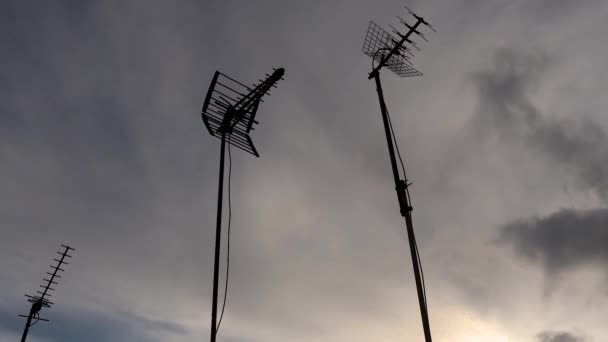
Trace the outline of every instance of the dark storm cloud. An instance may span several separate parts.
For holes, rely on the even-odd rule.
[[[563,332],[545,331],[537,335],[538,342],[583,342],[587,340],[585,338],[568,332]]]
[[[608,265],[608,251],[606,247],[608,243],[608,209],[600,209],[584,211],[565,209],[545,217],[523,219],[508,224],[502,227],[502,239],[511,242],[522,255],[533,260],[540,261],[545,267],[548,272],[556,272],[573,268],[582,264],[589,263],[603,265]]]
[[[608,137],[603,129],[589,118],[579,116],[574,119],[559,119],[542,114],[530,97],[537,89],[543,76],[548,69],[555,65],[556,61],[544,52],[528,53],[520,53],[511,49],[504,49],[497,52],[491,68],[475,73],[473,78],[479,98],[479,108],[473,123],[478,134],[483,135],[495,133],[506,143],[523,144],[523,148],[530,148],[534,152],[546,157],[559,166],[574,171],[585,187],[594,191],[604,199],[608,199]]]
[[[588,118],[558,119],[541,112],[532,100],[532,96],[539,86],[543,76],[556,62],[545,53],[524,54],[508,49],[503,49],[496,54],[491,68],[476,73],[473,77],[479,96],[479,108],[472,125],[480,137],[486,139],[494,132],[502,143],[522,149],[521,153],[530,153],[545,159],[551,164],[574,173],[584,189],[593,191],[604,200],[608,199],[607,183],[608,185],[608,137],[602,128]],[[548,216],[522,219],[503,225],[501,232],[504,240],[512,243],[523,256],[542,262],[548,272],[553,273],[587,263],[608,263],[608,255],[604,247],[608,242],[608,209],[584,211],[565,209]]]

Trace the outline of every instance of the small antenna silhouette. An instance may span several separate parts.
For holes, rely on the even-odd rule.
[[[202,113],[202,119],[205,126],[211,135],[221,140],[217,212],[214,264],[214,275],[211,322],[210,341],[215,342],[219,326],[217,322],[219,265],[221,233],[224,174],[224,164],[226,140],[229,144],[258,157],[260,156],[249,134],[254,128],[253,124],[259,124],[255,119],[257,111],[263,96],[269,94],[270,88],[276,88],[276,83],[283,79],[284,68],[277,68],[271,75],[267,74],[264,80],[260,79],[258,84],[250,87],[218,71],[214,75],[203,104]],[[228,275],[229,262],[227,266],[224,300],[225,305]],[[229,212],[230,214],[230,171],[229,173],[228,186]],[[228,256],[229,254],[230,217],[228,223]]]
[[[71,251],[76,251],[72,248],[65,245],[60,246],[64,248],[64,252],[56,252],[61,255],[61,259],[52,259],[57,263],[55,266],[51,265],[52,272],[47,272],[48,278],[42,280],[47,283],[40,285],[42,291],[39,290],[35,291],[38,295],[24,295],[28,298],[28,302],[32,304],[29,315],[18,315],[21,317],[28,318],[22,335],[21,342],[25,342],[28,334],[29,328],[40,321],[49,322],[49,320],[40,317],[40,312],[42,308],[50,308],[54,303],[47,298],[52,296],[48,291],[55,291],[54,285],[58,284],[56,280],[62,277],[57,273],[65,271],[60,267],[68,264],[64,259],[73,257],[67,253]],[[35,320],[33,324],[31,320]]]
[[[423,272],[413,227],[412,216],[413,209],[409,192],[409,183],[406,176],[404,164],[400,154],[390,117],[383,94],[379,71],[384,67],[401,77],[410,77],[423,75],[414,68],[410,60],[414,55],[411,51],[411,47],[419,51],[420,49],[415,42],[411,39],[412,35],[416,35],[427,41],[426,37],[419,31],[420,26],[424,25],[435,31],[433,27],[421,17],[407,7],[407,12],[417,20],[412,26],[403,19],[398,17],[401,23],[408,28],[407,33],[403,34],[391,26],[392,30],[399,38],[399,40],[371,21],[367,32],[362,50],[367,55],[372,58],[372,70],[369,74],[368,79],[374,78],[378,95],[394,180],[400,212],[405,219],[419,303],[424,334],[426,342],[432,342]],[[397,162],[398,155],[403,175],[402,180]],[[395,146],[397,151],[395,156]]]

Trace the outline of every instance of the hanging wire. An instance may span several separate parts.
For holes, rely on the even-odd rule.
[[[387,108],[386,110],[387,116],[390,130],[391,132],[392,138],[394,142],[397,153],[401,166],[405,181],[407,182],[407,178],[406,174],[403,160],[401,154],[400,155],[399,145],[396,139],[396,136],[394,132],[391,117],[389,112]],[[409,199],[409,193],[408,195],[408,201]]]
[[[424,273],[415,235],[412,236],[412,242],[414,246],[416,257],[416,261],[419,267],[421,276],[422,289],[424,302],[425,311],[428,311],[427,305],[427,301],[425,284]],[[406,174],[403,160],[399,149],[399,145],[396,138],[393,127],[390,114],[386,108],[387,117],[392,137],[394,142],[397,153],[401,166],[405,181],[407,183],[407,178]],[[406,186],[405,192],[406,190],[407,202],[409,206],[411,202],[408,186]],[[411,213],[410,218],[411,220]]]
[[[405,180],[407,181],[407,178],[405,174],[405,169],[403,159],[402,159],[396,138],[393,128],[391,119],[390,114],[387,108],[386,107],[387,118],[388,116],[388,121],[392,137],[393,140],[397,151],[398,157],[400,161]],[[372,69],[374,69],[374,63],[376,59],[377,54],[383,50],[385,49],[383,48],[384,49],[380,49],[374,53],[374,55],[372,59]]]
[[[422,288],[425,311],[428,313],[427,301],[426,292],[425,281],[424,274],[418,247],[417,242],[415,236],[413,236],[413,242],[416,254],[417,262],[419,266],[421,277]]]
[[[394,143],[400,163],[403,174],[404,179],[406,183],[406,190],[407,201],[408,205],[412,204],[407,183],[407,178],[403,159],[400,152],[398,143],[394,131],[390,114],[387,108],[386,110],[387,116],[392,139]],[[413,236],[412,241],[415,250],[416,258],[415,262],[418,264],[420,271],[424,305],[425,311],[428,312],[426,292],[424,274],[421,260],[415,236]],[[376,55],[383,49],[379,49],[374,55],[372,59],[372,69],[374,69],[374,63],[376,59]],[[410,218],[411,220],[411,213]]]
[[[31,323],[29,327],[31,327],[38,323],[40,321],[40,317],[38,311],[37,313],[36,311],[34,319],[35,317],[36,321],[32,323]]]
[[[371,62],[372,68],[372,70],[376,68],[375,67],[374,63],[376,59],[376,55],[382,50],[379,50],[375,52]]]
[[[228,137],[228,151],[229,161],[228,184],[228,217],[227,240],[227,253],[226,269],[225,284],[224,295],[221,313],[218,322],[216,329],[216,333],[218,332],[224,315],[226,304],[228,289],[229,276],[230,260],[230,254],[231,220],[231,174],[232,164],[230,144],[230,140],[231,134]]]

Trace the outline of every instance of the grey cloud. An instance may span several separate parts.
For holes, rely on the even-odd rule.
[[[582,264],[588,263],[608,265],[608,251],[606,247],[608,243],[608,209],[599,209],[584,211],[565,209],[544,217],[524,219],[510,223],[502,227],[502,240],[511,242],[520,253],[527,258],[541,262],[548,272],[552,273],[573,268]]]
[[[556,163],[560,167],[564,167],[575,172],[580,182],[587,188],[592,190],[604,199],[608,199],[608,148],[608,137],[603,129],[589,118],[584,116],[573,119],[560,119],[541,113],[530,97],[538,88],[544,74],[558,62],[545,52],[521,53],[513,49],[502,49],[496,53],[492,67],[474,74],[472,78],[479,96],[478,111],[473,121],[473,126],[478,136],[485,138],[496,132],[502,141],[508,144],[523,144],[522,148],[528,148]]]
[[[544,331],[538,334],[537,338],[539,342],[583,342],[587,340],[583,337],[567,332]]]
[[[603,129],[589,118],[583,117],[575,119],[558,119],[540,112],[532,100],[532,95],[540,85],[543,75],[557,62],[545,53],[539,52],[529,54],[519,53],[511,49],[503,49],[496,54],[492,68],[475,73],[473,77],[479,96],[479,107],[472,124],[479,137],[486,139],[493,133],[497,133],[501,143],[521,149],[521,153],[531,153],[545,158],[551,163],[574,173],[584,190],[591,190],[604,200],[608,200],[608,151],[608,137]],[[604,247],[608,241],[608,209],[580,211],[573,209],[565,209],[545,217],[521,219],[504,225],[501,230],[503,239],[512,243],[523,256],[542,262],[548,272],[553,273],[587,263],[608,263],[608,255]]]

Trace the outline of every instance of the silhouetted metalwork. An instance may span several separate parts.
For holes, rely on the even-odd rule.
[[[393,28],[393,32],[401,38],[398,40],[371,21],[363,47],[363,52],[372,58],[372,70],[369,75],[368,79],[374,78],[378,95],[385,132],[394,179],[398,202],[401,214],[405,219],[419,303],[424,334],[426,342],[432,342],[425,287],[423,274],[412,222],[412,206],[409,191],[410,184],[405,174],[405,169],[397,146],[389,113],[384,99],[379,72],[384,66],[402,78],[423,75],[411,65],[410,58],[414,56],[410,47],[419,49],[411,37],[413,33],[427,40],[418,29],[421,25],[425,25],[435,31],[423,18],[418,16],[408,8],[408,12],[417,20],[414,24],[410,25],[400,17],[399,21],[409,29],[405,35]],[[398,156],[401,162],[403,176],[402,180],[397,163]],[[398,150],[395,156],[395,146]],[[373,62],[379,63],[374,67]]]
[[[61,259],[52,259],[57,263],[55,266],[51,265],[52,273],[47,271],[48,278],[42,279],[47,283],[40,285],[42,291],[38,290],[36,291],[37,295],[25,295],[30,303],[32,304],[28,315],[18,315],[21,317],[28,318],[22,335],[21,342],[25,342],[29,331],[29,328],[40,321],[49,322],[49,320],[40,317],[40,312],[42,308],[49,308],[54,304],[47,298],[52,296],[48,291],[56,291],[52,286],[58,284],[56,280],[62,277],[57,273],[65,271],[60,267],[68,264],[65,260],[65,258],[72,258],[68,253],[75,250],[67,245],[60,245],[64,248],[64,252],[56,252],[61,255]]]
[[[221,139],[217,213],[214,264],[214,271],[210,341],[215,342],[218,328],[217,319],[217,309],[219,270],[223,194],[225,149],[227,140],[229,144],[258,157],[260,156],[248,134],[254,129],[253,125],[258,123],[255,119],[257,111],[263,96],[269,94],[270,88],[275,87],[277,82],[283,78],[284,68],[278,68],[270,75],[266,74],[266,79],[260,80],[258,84],[250,87],[216,70],[204,101],[202,112],[202,119],[207,129],[211,135]]]
[[[383,51],[390,51],[394,46],[398,45],[399,41],[379,26],[372,21],[370,21],[370,25],[367,32],[363,48],[363,52],[380,64],[384,56],[380,53]],[[401,77],[410,77],[423,75],[422,73],[415,69],[412,65],[410,58],[413,57],[413,53],[406,46],[400,46],[396,53],[391,55],[383,65]]]
[[[254,125],[259,123],[254,119],[263,95],[268,94],[271,87],[276,87],[276,83],[283,75],[285,69],[279,68],[271,75],[266,74],[267,78],[256,85],[249,87],[218,71],[214,75],[203,106],[202,115],[203,122],[211,135],[221,139],[225,133],[230,135],[229,143],[234,146],[258,157],[260,157],[249,135]]]

